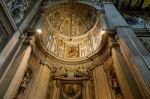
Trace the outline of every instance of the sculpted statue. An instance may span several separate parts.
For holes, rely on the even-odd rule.
[[[28,7],[28,3],[27,0],[13,0],[11,1],[7,4],[8,8],[13,16],[14,20],[16,24],[20,23],[24,16],[24,14]]]
[[[33,76],[33,72],[31,68],[27,68],[27,69],[22,80],[19,88],[17,94],[14,98],[15,99],[23,99],[25,94],[25,90],[27,89],[28,85],[30,82]]]

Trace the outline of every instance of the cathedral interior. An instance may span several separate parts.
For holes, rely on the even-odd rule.
[[[150,99],[150,0],[0,0],[0,99]]]

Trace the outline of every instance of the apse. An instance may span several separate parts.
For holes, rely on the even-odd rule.
[[[45,9],[43,14],[41,22],[42,21],[41,25],[42,33],[40,36],[41,40],[41,43],[46,50],[52,55],[56,57],[61,59],[72,60],[80,59],[92,54],[98,49],[101,43],[103,32],[102,33],[101,22],[101,16],[102,18],[101,12],[94,7],[87,4],[77,3],[62,3],[60,4],[54,5],[53,7],[49,7]]]

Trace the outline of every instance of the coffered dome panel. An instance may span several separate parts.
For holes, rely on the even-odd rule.
[[[85,34],[93,27],[96,22],[97,14],[95,9],[94,8],[84,4],[79,4],[73,3],[71,4],[62,4],[51,9],[48,12],[45,16],[46,21],[48,24],[50,30],[54,33],[56,33],[70,37],[70,36],[77,37],[75,36],[80,36]]]

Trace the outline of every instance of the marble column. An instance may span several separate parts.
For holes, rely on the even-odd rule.
[[[39,69],[37,72],[36,77],[34,79],[32,87],[29,93],[30,94],[26,96],[26,99],[45,99],[47,95],[48,86],[50,77],[51,77],[51,71],[49,67],[43,64],[40,64]]]
[[[102,65],[96,68],[95,69],[94,71],[93,69],[93,77],[94,83],[95,95],[95,99],[111,99],[111,95],[108,84],[107,80],[106,75],[103,69],[103,66]]]

